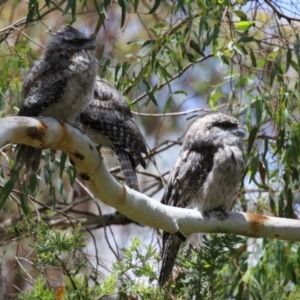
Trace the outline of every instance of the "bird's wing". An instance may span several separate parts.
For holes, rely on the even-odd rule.
[[[65,75],[65,69],[58,65],[54,67],[47,62],[43,61],[36,61],[25,76],[23,84],[22,95],[24,102],[18,113],[19,116],[38,116],[48,107],[53,103],[59,102],[67,84],[67,78]],[[42,150],[30,146],[22,145],[17,145],[15,152],[16,152],[16,159],[17,165],[21,165],[25,164],[27,170],[35,172],[38,170],[42,154]]]
[[[212,170],[213,166],[213,159],[214,155],[212,147],[204,147],[196,151],[194,150],[182,150],[178,159],[170,177],[163,197],[161,202],[168,205],[173,206],[180,207],[184,207],[188,206],[190,201],[192,197],[201,187],[206,179],[208,173]]]
[[[187,207],[190,203],[192,198],[202,186],[206,179],[208,174],[213,169],[213,155],[214,155],[212,147],[206,147],[196,151],[184,150],[180,152],[180,154],[170,178],[161,202],[170,206],[183,207]],[[167,232],[163,232],[163,237],[162,242],[163,242],[161,254],[162,260],[162,265],[159,278],[159,283],[162,287],[171,274],[178,252],[183,241],[176,236]]]
[[[131,114],[130,109],[121,93],[107,81],[98,77],[96,81],[94,96],[94,100],[89,105],[85,111],[80,116],[80,121],[85,125],[95,130],[100,132],[106,136],[116,145],[122,148],[130,154],[136,162],[141,164],[145,168],[146,165],[141,153],[147,153],[147,149],[145,141]]]
[[[37,116],[41,114],[43,110],[47,108],[53,103],[59,102],[66,87],[67,83],[66,69],[65,66],[58,65],[52,66],[49,62],[43,61],[37,61],[26,74],[24,80],[22,92],[22,97],[24,100],[24,102],[18,113],[19,116]]]

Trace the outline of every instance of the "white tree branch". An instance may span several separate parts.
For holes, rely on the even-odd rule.
[[[199,232],[216,233],[228,233],[251,237],[266,237],[294,241],[300,241],[300,221],[291,219],[270,217],[246,213],[238,213],[230,212],[228,219],[221,221],[212,217],[209,219],[196,210],[184,209],[166,206],[148,197],[121,184],[110,174],[98,152],[88,137],[75,128],[52,118],[7,117],[0,119],[0,148],[9,143],[18,143],[25,144],[39,148],[50,148],[62,150],[71,157],[79,173],[95,196],[105,203],[113,207],[133,220],[145,225],[175,233],[179,230],[186,234]]]

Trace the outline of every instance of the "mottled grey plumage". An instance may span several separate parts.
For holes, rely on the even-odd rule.
[[[83,125],[83,129],[85,132],[97,146],[103,146],[113,148],[118,158],[125,180],[129,187],[138,190],[138,183],[135,168],[137,164],[141,164],[145,168],[146,164],[142,154],[147,152],[145,141],[131,114],[130,109],[121,93],[107,81],[97,76],[94,94],[94,99],[80,116],[80,120]]]
[[[227,217],[225,210],[230,208],[235,192],[243,171],[243,164],[242,139],[245,135],[245,130],[239,127],[236,119],[223,113],[218,112],[199,117],[192,123],[187,132],[181,148],[177,162],[171,174],[162,199],[162,203],[167,205],[185,208],[196,208],[206,215],[211,211],[216,210],[223,219]],[[168,279],[171,273],[179,250],[183,241],[176,236],[163,231],[162,264],[159,279],[160,286],[163,286]]]
[[[88,104],[93,98],[93,92],[95,80],[98,69],[98,63],[94,56],[95,44],[95,37],[88,37],[83,33],[70,26],[65,26],[54,34],[51,37],[40,59],[34,62],[24,78],[22,94],[23,104],[18,114],[20,116],[49,116],[57,118],[69,123],[74,124],[77,116]],[[16,150],[17,154],[16,158],[19,165],[25,165],[28,170],[36,171],[39,166],[41,155],[41,150],[24,145],[18,145]]]

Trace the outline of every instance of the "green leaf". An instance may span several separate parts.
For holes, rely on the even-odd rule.
[[[291,60],[291,64],[294,69],[298,72],[300,72],[299,65],[293,60]]]
[[[291,63],[292,57],[292,53],[290,47],[287,52],[286,65],[286,70],[287,72]]]
[[[224,94],[222,93],[213,91],[210,96],[209,100],[209,104],[212,109],[216,109],[216,107],[220,98],[224,97]]]
[[[182,90],[178,90],[173,93],[175,94],[182,94],[186,96],[188,96],[188,93],[186,91]]]
[[[247,55],[248,53],[245,47],[241,44],[235,43],[233,47],[233,49],[234,49],[242,55]]]
[[[258,127],[261,123],[263,114],[263,103],[261,99],[257,99],[255,102],[256,119],[256,123]]]
[[[28,204],[28,194],[26,182],[22,182],[21,188],[20,199],[21,207],[25,215],[29,215],[28,214],[30,211]]]
[[[247,20],[247,16],[244,12],[235,10],[236,11],[232,11],[243,21],[246,21]]]
[[[67,160],[67,154],[63,152],[62,152],[60,160],[60,177],[62,177],[63,172],[65,168],[66,158]]]
[[[157,23],[159,24],[155,24],[154,27],[156,29],[166,28],[165,27],[167,26],[163,23]]]
[[[255,127],[253,127],[249,135],[248,144],[248,153],[249,155],[251,151],[255,140],[257,134],[259,129],[256,125]]]
[[[32,21],[32,20],[35,16],[35,14],[40,14],[38,13],[39,11],[39,6],[37,1],[35,0],[29,0],[28,6],[28,10],[26,22],[28,23]]]
[[[234,86],[235,88],[244,87],[247,85],[248,81],[248,77],[246,76],[242,77],[234,84]]]
[[[173,99],[172,99],[171,95],[167,100],[167,101],[164,106],[163,111],[164,114],[167,112]]]
[[[253,181],[257,182],[255,181],[255,177],[259,164],[259,160],[258,156],[254,156],[256,157],[253,157],[250,163],[250,168],[251,174],[249,180],[249,184],[252,180]]]
[[[105,23],[104,23],[107,17],[106,11],[103,9],[104,10],[100,10],[100,6],[99,8],[98,3],[96,6],[96,0],[95,2],[96,10],[97,10],[99,17],[94,31],[94,35],[97,35],[103,25],[104,29],[105,27]]]
[[[139,2],[139,0],[134,0],[133,7],[134,7],[134,11],[136,14],[138,6]]]
[[[60,178],[56,178],[56,186],[60,193],[62,197],[64,203],[66,203],[67,199],[66,193],[63,182]]]
[[[67,173],[69,177],[71,186],[73,186],[75,182],[77,176],[77,172],[75,167],[72,171],[72,168],[67,168]]]
[[[189,44],[192,49],[193,49],[198,53],[203,56],[205,56],[205,55],[199,46],[195,41],[191,40],[190,39],[190,44]]]
[[[213,32],[212,38],[213,42],[213,52],[215,56],[218,50],[219,36],[220,27],[219,24],[215,26]]]
[[[153,94],[154,93],[149,92],[151,89],[150,85],[149,84],[146,80],[143,79],[141,83],[143,88],[148,92],[148,94],[149,99],[147,103],[147,106],[149,101],[149,100],[153,102],[156,106],[158,106],[157,102]]]
[[[76,0],[68,0],[65,10],[63,11],[63,15],[67,14],[70,9],[71,9],[71,13],[73,21],[75,19],[76,11]]]
[[[153,40],[149,40],[145,42],[144,43],[140,49],[139,50],[137,55],[141,57],[148,55],[153,49],[155,44],[155,41]]]
[[[121,29],[124,25],[126,16],[127,9],[129,6],[127,1],[125,0],[118,0],[118,2],[121,8],[121,27],[120,25]]]
[[[281,65],[281,56],[279,53],[276,58],[272,68],[271,70],[270,81],[270,82],[271,87],[277,74],[282,74]],[[281,79],[279,75],[278,77],[279,81]]]
[[[127,42],[128,45],[133,44],[144,44],[145,42],[146,41],[142,39],[138,39],[136,40],[135,40]]]
[[[106,59],[102,69],[101,76],[103,79],[105,76],[107,71],[109,66],[110,66],[110,59]]]
[[[226,65],[230,65],[230,63],[226,56],[225,56],[223,52],[219,51],[218,50],[217,55],[220,59],[221,61],[221,65],[223,65],[223,63],[228,64]]]
[[[206,15],[207,11],[207,7],[206,3],[202,0],[198,0],[198,4],[201,9],[203,13],[203,15]]]
[[[296,59],[297,57],[298,67],[300,64],[300,41],[299,36],[300,35],[296,34],[296,39],[294,47],[295,49]]]
[[[243,43],[252,42],[254,41],[254,38],[251,36],[243,36],[238,39],[238,43],[243,42]]]
[[[255,24],[255,21],[240,21],[238,22],[237,22],[236,26],[237,30],[241,31],[245,31],[247,30]]]
[[[29,181],[29,187],[32,194],[35,195],[36,193],[36,192],[38,185],[39,182],[38,181],[37,175],[33,173],[34,174],[30,174]]]
[[[154,6],[152,8],[148,13],[148,14],[152,14],[156,11],[160,4],[161,0],[155,0]]]
[[[254,53],[251,47],[250,49],[250,56],[251,62],[253,67],[256,68],[257,66],[256,58]]]
[[[1,210],[5,203],[8,197],[12,191],[15,183],[18,179],[19,172],[18,171],[14,171],[10,178],[6,183],[2,189],[0,193],[0,210]]]

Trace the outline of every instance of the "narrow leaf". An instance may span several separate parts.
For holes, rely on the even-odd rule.
[[[258,127],[254,126],[256,127],[253,127],[249,135],[248,144],[248,153],[249,155],[252,149],[252,147],[254,143],[256,136],[258,132]]]
[[[121,8],[121,29],[124,25],[126,16],[127,6],[128,8],[128,2],[125,0],[118,0],[118,2]]]
[[[66,158],[67,160],[67,154],[63,152],[62,152],[60,160],[60,177],[62,177],[63,172],[65,168]]]
[[[138,3],[139,5],[139,0],[134,0],[133,5],[135,14],[136,12],[137,14]]]
[[[258,127],[261,123],[263,114],[263,101],[262,103],[261,99],[257,99],[255,102],[256,119],[256,123]]]
[[[246,21],[247,20],[247,16],[244,12],[235,10],[236,11],[232,11],[243,21]]]
[[[252,42],[254,41],[254,38],[251,36],[243,36],[238,39],[238,43],[243,42],[243,43]]]
[[[205,56],[205,55],[202,51],[198,44],[192,40],[191,39],[189,46],[190,44],[190,47],[196,51],[198,53],[203,56]]]
[[[149,40],[145,42],[139,50],[138,52],[138,56],[142,57],[147,55],[148,54],[153,50],[155,43],[155,41],[153,40]]]
[[[290,47],[287,52],[286,65],[286,70],[287,72],[291,63],[292,57],[292,53]]]
[[[38,185],[38,180],[37,175],[33,173],[34,174],[30,174],[29,181],[29,186],[31,193],[31,194],[35,195],[36,193],[36,192]]]
[[[258,168],[261,180],[261,181],[265,186],[266,184],[266,171],[261,161],[259,161]]]
[[[272,69],[271,68],[270,82],[270,86],[272,86],[277,73],[277,68],[275,63],[274,62]]]
[[[21,207],[25,215],[29,215],[28,214],[30,211],[28,204],[28,194],[27,187],[25,182],[23,182],[21,188],[20,199]]]
[[[76,11],[76,0],[68,0],[66,7],[63,13],[63,15],[67,14],[70,9],[71,9],[71,13],[73,21],[75,19]]]
[[[5,203],[8,197],[12,191],[14,187],[15,182],[18,180],[18,175],[19,175],[17,171],[14,171],[10,178],[6,183],[2,189],[0,193],[0,210],[1,210]]]
[[[250,56],[251,62],[253,67],[256,68],[257,66],[256,58],[254,53],[252,49],[250,47]]]
[[[166,104],[164,106],[163,111],[164,115],[169,109],[170,105],[172,101],[172,97],[170,96],[167,100]]]
[[[237,30],[241,31],[245,31],[247,30],[255,24],[255,21],[239,21],[241,22],[237,22],[236,26]]]
[[[160,4],[161,0],[155,0],[154,6],[152,8],[148,13],[148,14],[152,14],[156,11]]]

